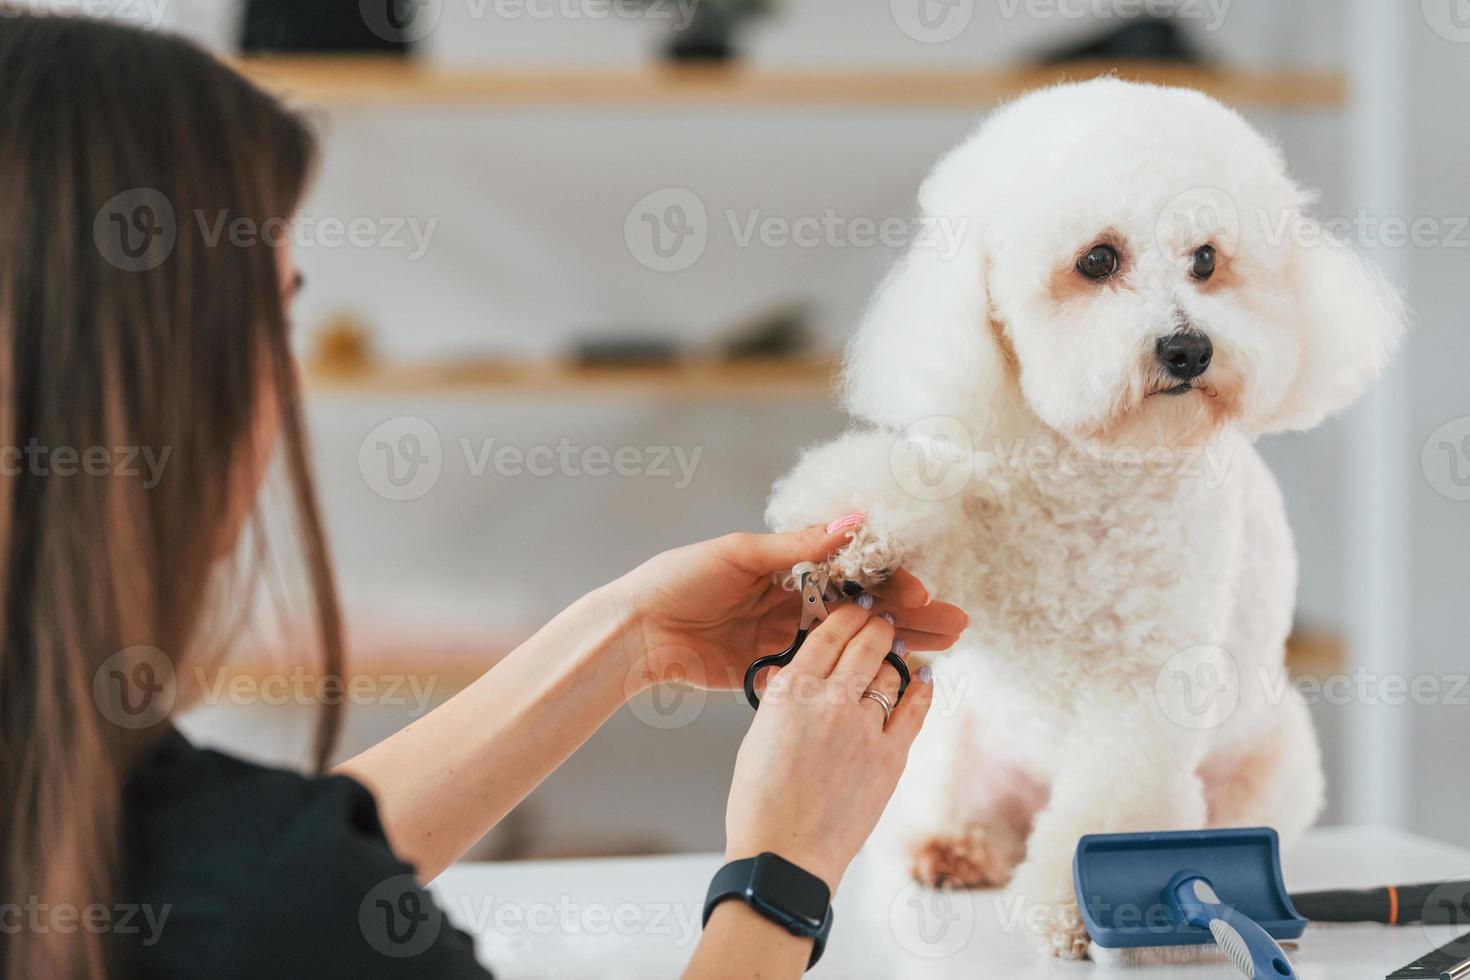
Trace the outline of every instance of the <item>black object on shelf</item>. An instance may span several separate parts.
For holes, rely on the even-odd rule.
[[[726,62],[734,59],[738,53],[735,43],[736,32],[744,22],[768,10],[768,0],[703,0],[689,8],[691,13],[686,21],[675,25],[673,35],[666,47],[665,54],[669,60],[682,63],[699,62]],[[676,4],[668,9],[681,9]]]
[[[573,354],[574,362],[583,367],[660,367],[674,364],[678,357],[677,347],[672,339],[654,336],[625,335],[582,339],[576,343]]]
[[[241,51],[248,53],[347,53],[408,54],[414,35],[414,17],[425,15],[417,10],[416,0],[247,0]]]
[[[1059,64],[1076,61],[1147,61],[1201,64],[1206,60],[1185,35],[1174,19],[1165,17],[1144,17],[1135,19],[1090,40],[1065,46],[1042,54],[1038,60],[1046,64]]]
[[[750,321],[736,329],[723,345],[723,353],[726,360],[733,361],[787,359],[799,356],[810,347],[812,338],[806,304],[792,304]]]

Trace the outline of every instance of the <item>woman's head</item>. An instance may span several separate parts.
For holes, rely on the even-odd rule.
[[[299,120],[202,50],[175,39],[79,20],[6,15],[0,22],[0,319],[0,895],[33,895],[54,905],[105,902],[117,867],[119,775],[162,726],[131,721],[142,692],[126,690],[142,660],[176,671],[199,631],[212,574],[235,547],[273,443],[281,438],[329,671],[335,670],[340,642],[332,586],[308,475],[283,296],[292,274],[277,242],[303,191],[313,159],[313,139]],[[7,938],[3,973],[12,976],[101,976],[105,942],[83,932],[59,937],[40,932]],[[324,757],[335,724],[329,717],[318,739]]]

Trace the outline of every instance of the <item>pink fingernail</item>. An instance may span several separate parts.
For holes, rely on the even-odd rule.
[[[849,530],[859,526],[865,521],[865,515],[859,512],[854,512],[832,521],[825,530],[829,534],[844,530]]]

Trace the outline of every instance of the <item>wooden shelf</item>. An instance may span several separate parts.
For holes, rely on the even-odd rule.
[[[938,69],[893,67],[809,69],[732,66],[652,66],[620,68],[467,68],[425,65],[408,59],[353,56],[324,57],[251,57],[238,60],[236,66],[265,87],[301,101],[334,106],[418,106],[429,104],[465,106],[666,107],[738,106],[792,108],[811,106],[897,106],[982,109],[1025,91],[1067,80],[1081,80],[1112,72],[1129,79],[1196,88],[1237,107],[1331,109],[1344,105],[1347,87],[1341,74],[1306,70],[1247,71],[1146,63],[1078,63],[1057,67]]]
[[[635,367],[587,367],[555,362],[465,362],[386,365],[347,369],[310,368],[306,374],[307,390],[313,394],[488,396],[535,397],[650,397],[678,400],[803,398],[826,399],[833,394],[835,366],[829,361],[780,361],[723,362],[691,361],[665,366]]]

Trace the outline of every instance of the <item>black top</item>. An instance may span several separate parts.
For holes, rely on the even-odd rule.
[[[348,777],[309,778],[196,748],[172,729],[133,774],[126,791],[124,836],[126,879],[120,896],[116,930],[138,978],[390,978],[489,978],[474,958],[472,939],[452,926],[414,879],[412,868],[392,855],[370,792]],[[131,932],[119,921],[131,905]]]

